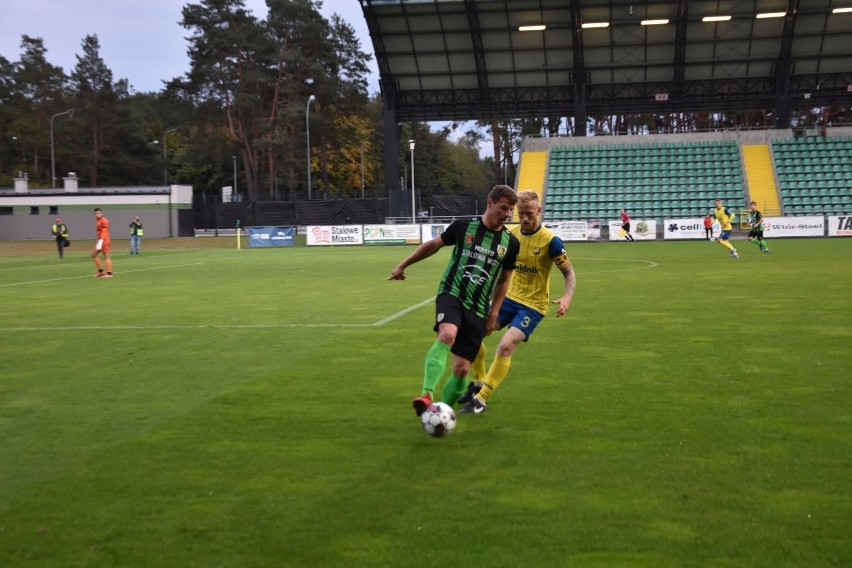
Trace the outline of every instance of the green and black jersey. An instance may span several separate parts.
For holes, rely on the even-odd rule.
[[[505,227],[496,232],[487,228],[480,218],[464,220],[457,220],[451,223],[440,237],[446,245],[454,245],[452,256],[439,285],[438,294],[447,293],[459,299],[464,307],[472,311],[481,317],[487,317],[494,287],[502,271],[514,269],[519,249],[519,241]]]
[[[748,217],[748,221],[752,227],[753,230],[759,231],[763,230],[762,222],[763,216],[761,212],[757,210],[754,210],[749,213]]]

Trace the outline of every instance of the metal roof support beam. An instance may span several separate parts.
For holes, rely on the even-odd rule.
[[[359,0],[374,46],[376,59],[380,72],[380,83],[382,90],[383,105],[384,137],[385,146],[384,153],[385,184],[390,196],[400,190],[399,183],[399,165],[398,154],[400,134],[400,129],[397,122],[396,103],[397,94],[381,31],[370,0]]]
[[[400,190],[399,152],[400,144],[400,127],[397,121],[397,114],[394,105],[386,99],[384,106],[384,155],[385,185],[388,191],[389,195],[393,195]],[[392,211],[390,216],[405,216]]]
[[[580,2],[571,2],[571,8],[570,13],[572,33],[572,48],[574,68],[572,72],[572,92],[574,115],[574,136],[586,137],[588,132],[587,93],[587,78],[585,68],[581,23]]]
[[[464,0],[465,7],[471,38],[473,49],[478,87],[480,94],[481,101],[484,105],[488,100],[488,82],[480,24],[475,0]]]
[[[788,0],[788,4],[783,27],[779,57],[775,67],[775,76],[776,98],[773,119],[774,129],[790,129],[791,117],[791,103],[790,98],[792,74],[792,48],[796,18],[799,0]]]
[[[685,58],[686,46],[687,24],[688,13],[687,0],[678,0],[677,5],[675,44],[674,73],[674,80],[673,93],[676,99],[679,99],[682,94],[684,89],[686,57]]]

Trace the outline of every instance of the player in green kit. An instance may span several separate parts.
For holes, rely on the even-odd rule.
[[[763,224],[763,214],[756,208],[758,204],[754,201],[750,201],[750,212],[747,221],[751,228],[748,237],[750,242],[758,245],[760,250],[765,254],[769,254],[768,246],[763,237],[763,233],[764,229]]]
[[[406,267],[433,255],[444,246],[453,245],[451,257],[439,285],[436,301],[436,322],[433,328],[437,336],[425,359],[421,396],[412,401],[416,414],[421,415],[432,403],[433,394],[446,369],[448,353],[453,355],[452,377],[444,389],[445,398],[452,390],[456,399],[464,389],[465,379],[479,350],[484,336],[497,328],[499,310],[509,286],[519,249],[518,239],[505,228],[504,223],[511,218],[518,196],[510,186],[498,185],[488,195],[486,212],[478,218],[453,221],[441,235],[425,242],[393,269],[390,280],[404,280]]]

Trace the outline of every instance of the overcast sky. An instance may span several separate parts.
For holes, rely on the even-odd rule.
[[[46,58],[50,63],[62,67],[67,74],[72,73],[84,36],[95,33],[99,40],[101,57],[112,71],[114,80],[126,78],[136,91],[160,91],[164,82],[188,72],[186,30],[179,25],[182,7],[190,2],[183,0],[0,0],[0,54],[10,61],[20,60],[21,35],[42,38],[47,51]],[[374,55],[365,20],[358,0],[326,0],[321,11],[327,18],[336,12],[354,28],[361,42],[361,50]],[[265,18],[267,11],[265,0],[245,0],[245,6],[259,18]],[[378,72],[374,58],[370,65],[372,72],[369,88],[371,94],[378,92]]]

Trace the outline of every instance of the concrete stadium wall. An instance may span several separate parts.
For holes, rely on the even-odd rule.
[[[0,196],[0,240],[52,240],[50,230],[58,215],[69,228],[69,237],[72,242],[95,240],[95,221],[93,209],[99,206],[110,223],[110,235],[112,239],[129,239],[129,225],[134,216],[140,216],[144,229],[144,238],[178,236],[178,211],[192,208],[192,186],[171,186],[171,192],[164,187],[160,193],[127,192],[120,189],[104,190],[81,190],[80,194],[57,191],[47,192],[38,190],[14,193],[3,191]]]

